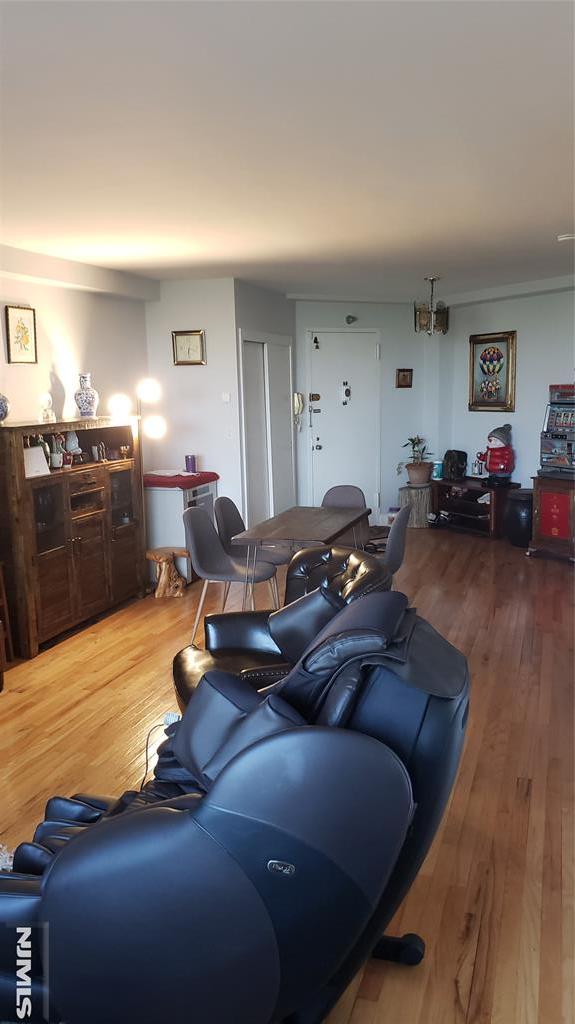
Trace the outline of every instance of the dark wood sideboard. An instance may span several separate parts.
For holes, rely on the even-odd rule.
[[[458,480],[432,480],[432,508],[434,513],[446,512],[450,518],[445,520],[445,524],[453,529],[494,538],[502,536],[504,514],[509,490],[521,487],[520,483],[512,482],[506,485],[493,485],[487,478],[466,477]],[[488,503],[477,501],[487,494],[491,497]]]
[[[16,651],[22,657],[34,657],[42,643],[127,599],[142,593],[146,577],[142,498],[142,476],[138,420],[116,424],[102,417],[49,423],[5,423],[0,426],[0,560],[4,562],[7,594]],[[92,447],[102,443],[111,457],[105,461],[86,462],[66,468],[47,470],[44,475],[25,477],[25,437],[41,434],[49,441],[50,435],[75,431],[82,451],[91,453]]]

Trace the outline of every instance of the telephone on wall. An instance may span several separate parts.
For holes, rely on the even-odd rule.
[[[293,408],[294,416],[302,416],[304,409],[304,397],[303,393],[299,392],[293,392]]]
[[[303,393],[299,392],[294,392],[292,398],[294,422],[298,431],[301,431],[302,427],[302,418],[305,407],[305,401]]]

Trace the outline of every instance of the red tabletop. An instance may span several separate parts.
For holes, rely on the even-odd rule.
[[[145,487],[178,488],[185,490],[196,487],[219,480],[219,473],[205,471],[207,472],[184,473],[167,476],[162,474],[146,473],[143,478]]]

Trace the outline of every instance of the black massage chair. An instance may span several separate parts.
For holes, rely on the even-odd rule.
[[[214,669],[202,678],[181,721],[168,727],[152,781],[139,792],[127,792],[118,800],[94,797],[52,798],[33,842],[16,850],[13,872],[0,877],[0,1019],[13,1020],[24,999],[30,999],[28,1020],[90,1024],[233,1024],[320,1024],[363,962],[371,955],[387,957],[413,953],[413,945],[382,938],[386,926],[415,877],[440,822],[457,771],[467,718],[469,681],[466,659],[411,609],[402,593],[370,594],[334,613],[283,680],[258,692],[240,676]]]
[[[304,595],[318,589],[317,599],[300,608],[294,605],[292,614],[286,622],[281,614],[264,611],[212,614],[204,617],[205,651],[190,645],[178,652],[173,661],[173,680],[179,706],[183,711],[203,675],[214,668],[239,673],[257,689],[281,679],[298,659],[306,645],[338,609],[366,594],[391,589],[392,576],[379,559],[361,551],[338,547],[318,546],[299,551],[291,560],[287,571],[284,606],[291,605]]]

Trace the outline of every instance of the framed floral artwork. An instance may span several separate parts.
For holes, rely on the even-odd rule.
[[[17,306],[5,305],[7,348],[8,363],[26,363],[33,364],[37,363],[36,325],[34,308],[24,306]]]
[[[516,331],[509,331],[485,334],[471,335],[469,341],[469,397],[468,410],[473,411],[515,411],[515,373],[516,351]]]

